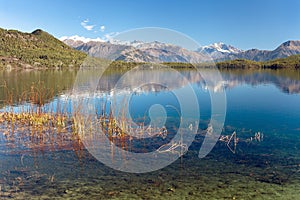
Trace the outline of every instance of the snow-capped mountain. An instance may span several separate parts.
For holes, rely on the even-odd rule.
[[[210,45],[204,46],[199,48],[198,51],[206,51],[207,53],[216,52],[216,51],[226,53],[239,53],[243,51],[230,45],[227,45],[221,42],[218,43],[214,43]]]
[[[220,43],[213,43],[213,44],[201,47],[195,52],[198,52],[207,55],[211,56],[213,59],[217,59],[218,60],[222,59],[226,57],[230,54],[238,54],[244,51],[229,45],[227,45],[223,43],[219,42]]]
[[[135,40],[130,42],[126,41],[111,40],[107,41],[89,41],[88,39],[82,40],[78,37],[76,38],[70,37],[61,41],[65,42],[68,45],[76,49],[87,53],[91,56],[109,59],[117,60],[121,60],[131,62],[186,62],[197,63],[211,60],[209,56],[204,54],[193,51],[191,51],[176,45],[163,43],[157,41],[151,42],[144,42]]]
[[[205,46],[203,46],[194,51],[185,49],[185,48],[172,44],[168,44],[156,41],[152,42],[146,42],[134,40],[135,41],[120,41],[111,39],[106,41],[100,38],[93,39],[76,36],[66,37],[59,38],[66,44],[76,49],[84,52],[92,56],[108,59],[117,60],[121,60],[131,62],[187,62],[194,63],[226,60],[239,59],[247,59],[257,61],[264,61],[274,59],[287,57],[296,54],[300,54],[300,41],[287,41],[274,50],[269,51],[265,50],[251,49],[245,51],[220,42]]]
[[[300,41],[294,40],[290,40],[283,43],[273,50],[266,50],[252,49],[238,53],[239,54],[230,54],[225,57],[224,60],[240,59],[244,59],[256,61],[266,61],[281,58],[285,58],[292,55],[300,54]]]

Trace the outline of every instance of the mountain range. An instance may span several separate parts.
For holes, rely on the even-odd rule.
[[[205,60],[209,60],[209,56],[203,54],[198,52],[188,50],[179,46],[163,43],[156,41],[152,42],[148,42],[134,41],[130,42],[110,41],[106,42],[96,41],[91,41],[85,42],[81,40],[66,39],[62,41],[73,48],[89,54],[90,56],[112,60],[120,60],[128,62],[188,62],[192,62],[196,63]]]
[[[264,68],[284,68],[289,67],[300,68],[300,41],[288,41],[282,44],[272,51],[253,49],[245,51],[222,43],[215,43],[211,45],[201,47],[195,50],[189,50],[179,46],[164,43],[156,41],[152,42],[134,41],[115,41],[117,40],[104,41],[100,38],[94,39],[79,37],[66,37],[61,41],[45,31],[38,29],[30,33],[26,33],[15,30],[8,30],[0,28],[0,68],[12,69],[15,68],[31,69],[44,68],[51,68],[80,67],[82,62],[85,60],[87,54],[96,57],[125,62],[115,62],[117,67],[125,65],[127,66],[134,63],[125,63],[128,62],[155,62],[159,63],[163,62],[180,67],[186,66],[190,63],[194,63],[216,61],[217,66],[221,68],[243,68],[247,67]],[[203,67],[211,65],[204,63]],[[257,61],[265,61],[263,62],[255,62]]]
[[[274,50],[261,50],[257,49],[243,50],[237,48],[220,42],[205,46],[203,46],[196,50],[188,50],[179,46],[163,43],[157,41],[151,42],[134,41],[130,42],[110,41],[84,41],[79,39],[69,38],[64,38],[63,42],[76,49],[85,52],[91,56],[115,60],[120,60],[128,62],[188,62],[195,63],[199,62],[222,61],[226,60],[245,59],[255,61],[267,61],[279,58],[285,58],[292,55],[300,54],[300,41],[288,41],[283,43]]]

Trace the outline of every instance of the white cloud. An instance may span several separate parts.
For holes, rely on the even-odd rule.
[[[108,33],[104,35],[103,39],[109,41],[113,40],[114,37],[120,33],[118,32],[110,32],[112,33]]]
[[[103,25],[101,26],[100,27],[100,31],[103,32],[104,32],[106,27]]]
[[[76,41],[81,41],[85,43],[92,41],[99,42],[105,42],[105,40],[102,40],[104,39],[97,37],[99,38],[88,38],[81,36],[76,35],[72,36],[65,36],[58,38],[62,41],[69,39]]]
[[[63,36],[58,39],[61,41],[63,41],[69,38],[68,36]]]
[[[115,36],[119,34],[119,32],[110,32],[105,34],[101,37],[93,38],[88,38],[81,36],[76,35],[70,36],[65,36],[58,38],[62,41],[70,39],[76,41],[81,41],[85,43],[92,41],[99,42],[105,42],[118,43],[118,40],[114,39]],[[103,32],[105,31],[105,26],[102,25],[100,28],[100,31]],[[85,23],[84,25],[90,21],[86,20],[85,20],[81,23]],[[97,31],[98,30],[94,30],[95,34]],[[93,26],[95,26],[94,24]]]
[[[86,20],[85,20],[80,23],[82,27],[89,31],[93,30],[93,28],[97,25],[88,25],[89,21],[87,18]]]

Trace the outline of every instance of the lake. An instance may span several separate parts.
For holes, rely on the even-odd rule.
[[[6,112],[21,113],[49,113],[57,117],[63,114],[70,118],[81,113],[92,113],[93,118],[91,122],[101,126],[92,130],[92,137],[76,134],[72,128],[72,121],[66,121],[62,129],[53,124],[46,131],[40,126],[33,128],[24,122],[25,126],[13,125],[14,121],[0,120],[0,196],[4,198],[35,199],[46,199],[55,197],[63,199],[196,199],[299,199],[300,181],[300,70],[262,70],[248,69],[219,71],[223,80],[212,86],[196,70],[186,69],[175,70],[149,69],[139,69],[135,75],[126,77],[126,70],[118,70],[106,71],[100,80],[96,79],[97,85],[93,90],[73,90],[74,83],[78,82],[78,72],[74,70],[64,71],[1,71],[0,76],[0,101],[2,117]],[[215,116],[224,116],[224,121],[220,120],[222,128],[211,151],[203,158],[199,158],[199,152],[209,132],[211,125],[210,119]],[[219,105],[225,106],[224,110],[220,109],[212,114],[213,98],[223,101]],[[162,156],[160,162],[146,158],[154,151],[155,158]],[[181,130],[184,140],[175,139]],[[77,111],[74,105],[80,103],[81,111]],[[204,73],[210,74],[210,69],[204,69]],[[98,134],[100,130],[104,133],[101,138]],[[94,74],[92,69],[85,74]],[[89,128],[85,120],[86,133]],[[217,96],[223,92],[226,96]],[[180,107],[185,105],[185,111]],[[113,122],[119,125],[113,125],[109,126]]]

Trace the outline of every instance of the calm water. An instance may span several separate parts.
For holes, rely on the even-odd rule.
[[[25,147],[21,141],[8,141],[4,135],[6,128],[2,126],[0,134],[0,194],[2,198],[27,198],[46,199],[55,197],[60,198],[85,199],[232,199],[299,199],[298,191],[300,182],[300,71],[277,70],[243,71],[236,70],[228,71],[222,71],[223,82],[215,88],[209,88],[216,92],[225,88],[227,109],[224,127],[222,132],[222,136],[231,135],[235,130],[239,141],[236,146],[235,153],[231,152],[225,142],[219,141],[205,158],[198,158],[198,153],[204,138],[203,132],[207,128],[211,114],[211,106],[210,93],[202,77],[190,70],[180,70],[181,74],[187,78],[195,92],[200,109],[200,117],[199,130],[187,153],[175,162],[164,168],[153,172],[142,174],[135,174],[117,171],[106,166],[93,157],[84,146],[68,145],[63,148],[56,148],[34,149]],[[170,134],[165,138],[133,140],[131,150],[137,152],[152,152],[165,142],[169,142],[179,126],[180,118],[180,103],[173,92],[185,91],[188,86],[187,82],[176,79],[172,79],[173,75],[157,70],[145,70],[140,73],[153,77],[159,77],[169,81],[168,88],[158,84],[146,84],[138,89],[130,87],[136,80],[132,80],[125,88],[114,88],[123,72],[109,72],[100,80],[97,91],[92,100],[95,105],[96,116],[100,116],[107,112],[117,104],[122,105],[125,95],[135,90],[129,102],[128,108],[133,121],[148,127],[151,123],[149,111],[153,105],[160,104],[167,115],[165,127]],[[15,112],[19,112],[21,108],[30,108],[30,104],[19,105],[17,97],[25,91],[29,91],[33,82],[43,81],[46,90],[53,89],[43,107],[44,111],[66,112],[71,115],[74,111],[72,104],[73,96],[71,91],[76,75],[75,71],[42,71],[38,72],[1,72],[0,80],[7,83],[0,91],[0,95],[2,111],[11,109]],[[2,107],[7,103],[8,91],[13,91],[14,108]],[[254,140],[254,134],[259,131],[265,136],[260,141]],[[157,110],[158,116],[164,114],[161,110]]]

